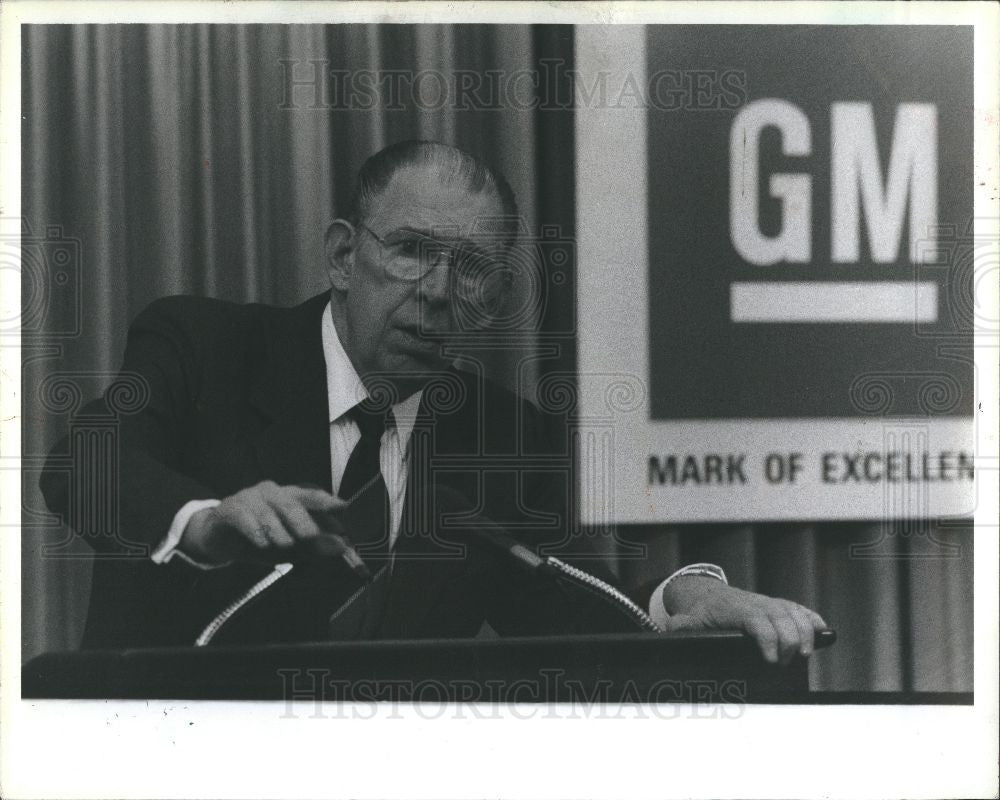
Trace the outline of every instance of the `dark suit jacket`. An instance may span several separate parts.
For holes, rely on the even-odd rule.
[[[268,478],[280,484],[312,484],[331,489],[326,377],[319,322],[329,297],[323,294],[291,309],[187,297],[159,299],[140,314],[130,329],[122,372],[148,387],[148,402],[139,412],[117,414],[117,488],[88,475],[87,436],[69,437],[56,446],[40,482],[48,505],[95,548],[94,579],[84,647],[190,644],[211,618],[270,570],[266,565],[242,563],[204,572],[176,558],[161,566],[144,556],[160,542],[177,511],[191,499],[223,497]],[[386,600],[373,636],[402,638],[475,635],[485,619],[502,635],[631,629],[593,596],[520,571],[510,560],[476,546],[457,551],[446,534],[434,535],[439,520],[414,507],[419,485],[448,485],[470,499],[489,517],[508,526],[533,547],[558,542],[565,534],[570,460],[549,445],[542,416],[533,406],[478,375],[454,370],[426,387],[414,431],[404,527],[426,535],[401,538]],[[309,591],[296,592],[290,580],[284,589],[259,602],[254,623],[235,633],[235,641],[319,639],[329,612]],[[92,509],[101,507],[102,497],[118,504],[114,536],[95,533]],[[328,566],[340,601],[357,587],[356,580],[338,560]],[[108,393],[76,415],[77,429],[91,419],[116,413]],[[590,559],[584,567],[601,569]]]

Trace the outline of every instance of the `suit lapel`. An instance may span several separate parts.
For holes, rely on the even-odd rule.
[[[251,390],[251,402],[269,421],[255,439],[254,446],[263,475],[281,485],[296,484],[313,484],[331,491],[330,452],[326,367],[321,338],[321,316],[328,302],[328,295],[320,295],[291,310],[286,317],[274,316],[266,327],[266,357],[256,372]]]

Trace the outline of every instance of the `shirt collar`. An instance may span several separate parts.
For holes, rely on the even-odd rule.
[[[361,401],[368,398],[369,394],[342,345],[333,322],[331,306],[328,302],[322,317],[322,341],[326,367],[329,422],[334,423]],[[418,390],[392,407],[396,427],[402,447],[406,447],[413,429],[422,396],[422,390]]]

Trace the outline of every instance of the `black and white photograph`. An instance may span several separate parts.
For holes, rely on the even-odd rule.
[[[566,797],[996,797],[998,442],[998,7],[984,3],[108,3],[9,2],[3,9],[2,349],[3,789],[4,797]]]

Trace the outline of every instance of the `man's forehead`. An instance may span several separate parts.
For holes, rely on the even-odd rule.
[[[499,233],[503,226],[498,221],[503,212],[502,205],[495,191],[475,191],[457,181],[444,181],[434,167],[404,167],[395,173],[383,192],[372,199],[367,217],[371,224],[380,226],[383,232],[400,228],[437,232],[445,235],[452,232],[466,237],[478,232]]]

